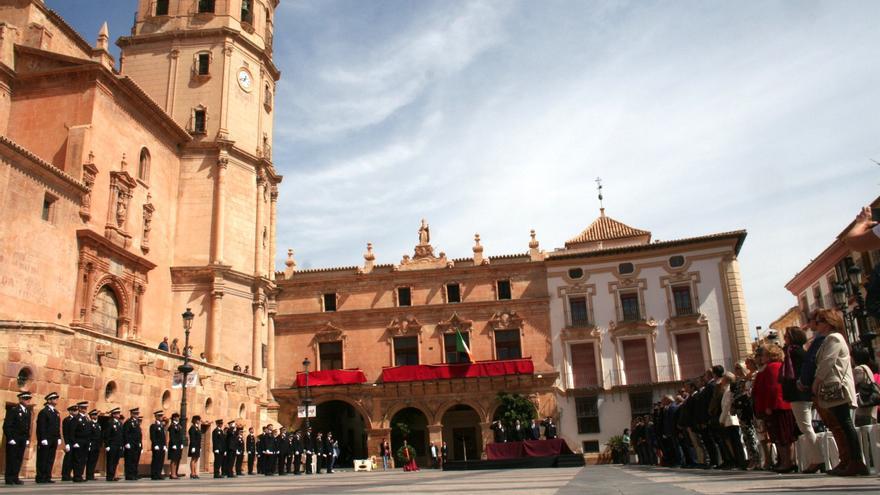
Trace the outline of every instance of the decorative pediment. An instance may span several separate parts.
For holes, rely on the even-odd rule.
[[[672,330],[688,328],[703,327],[708,331],[708,319],[706,315],[700,313],[698,314],[671,317],[664,321],[664,327],[668,330]]]
[[[315,333],[313,340],[318,343],[334,342],[344,340],[346,336],[341,328],[336,327],[332,322],[329,321]]]
[[[438,322],[437,329],[442,333],[454,332],[455,330],[464,331],[469,331],[473,324],[473,321],[464,319],[455,312],[448,320]]]
[[[652,317],[645,320],[618,322],[609,322],[609,332],[612,338],[618,338],[632,336],[647,336],[656,337],[658,322]]]
[[[435,256],[433,247],[430,243],[430,230],[426,221],[423,218],[419,230],[419,243],[415,246],[413,258],[405,254],[399,265],[394,266],[395,270],[405,271],[412,270],[440,268],[450,268],[454,266],[454,262],[447,259],[446,254],[440,251],[439,256]]]
[[[514,311],[508,311],[507,310],[500,312],[496,312],[489,320],[489,325],[495,330],[518,329],[522,327],[522,318]]]
[[[415,335],[421,333],[422,325],[413,315],[401,318],[395,318],[388,324],[387,329],[392,337],[398,336]]]
[[[601,338],[601,331],[598,327],[592,326],[594,327],[577,327],[579,328],[572,327],[564,328],[560,334],[560,339],[563,341],[573,341],[580,340],[597,339]]]

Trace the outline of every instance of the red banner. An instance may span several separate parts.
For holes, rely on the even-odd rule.
[[[484,361],[475,363],[455,364],[423,365],[414,365],[382,368],[382,382],[398,382],[480,377],[527,374],[534,374],[534,367],[531,359],[524,359],[497,361]]]
[[[309,386],[323,386],[336,385],[357,384],[366,382],[366,378],[363,372],[359,369],[351,370],[324,370],[309,372]],[[304,387],[306,383],[304,372],[298,372],[296,379],[296,387]]]

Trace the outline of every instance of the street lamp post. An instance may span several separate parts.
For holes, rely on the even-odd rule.
[[[182,373],[183,377],[182,384],[182,395],[180,411],[181,417],[181,423],[186,429],[187,421],[187,399],[186,388],[188,375],[193,372],[194,368],[189,362],[190,356],[189,343],[189,338],[194,315],[188,307],[182,315],[184,326],[185,335],[184,350],[184,363],[178,367],[178,371]],[[184,446],[188,445],[188,435],[184,435]]]
[[[310,428],[309,413],[309,408],[311,404],[310,392],[309,383],[309,367],[311,363],[307,356],[302,363],[304,368],[305,376],[305,397],[302,401],[305,408],[305,421],[304,423],[306,431]]]
[[[861,292],[862,280],[862,269],[854,265],[847,268],[847,281],[835,283],[832,292],[835,303],[847,318],[853,331],[853,341],[857,338],[869,352],[872,360],[874,359],[873,341],[877,336],[871,329],[866,321],[865,302]],[[848,308],[847,292],[852,294],[855,299],[856,305],[852,310]]]

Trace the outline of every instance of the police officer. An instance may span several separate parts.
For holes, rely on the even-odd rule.
[[[250,427],[246,439],[246,451],[248,455],[248,475],[254,475],[254,465],[256,454],[256,439],[253,427]]]
[[[237,442],[236,438],[237,432],[235,420],[230,420],[225,431],[226,445],[226,451],[224,467],[224,474],[226,477],[233,478],[235,477],[235,465],[237,458]]]
[[[61,443],[61,421],[59,412],[55,408],[59,396],[55,391],[45,396],[46,405],[37,415],[36,434],[38,443],[37,448],[37,464],[36,483],[55,483],[51,479],[56,450]]]
[[[267,424],[265,428],[265,432],[263,436],[260,448],[264,458],[263,467],[263,474],[269,476],[273,475],[276,463],[275,458],[275,445],[273,429],[271,424]]]
[[[88,461],[89,446],[91,434],[91,425],[86,413],[88,405],[87,401],[77,402],[77,415],[74,417],[72,429],[73,443],[72,447],[73,457],[72,461],[74,473],[73,478],[73,482],[82,482],[86,481],[84,476]]]
[[[109,411],[111,418],[104,433],[104,439],[106,455],[106,481],[117,481],[120,479],[116,475],[119,460],[124,454],[123,427],[122,422],[119,420],[121,411],[117,406]]]
[[[286,461],[289,454],[289,445],[287,442],[286,429],[284,426],[280,426],[278,433],[274,440],[277,467],[276,468],[278,475],[284,475],[285,471]]]
[[[325,467],[326,458],[325,443],[322,432],[318,432],[315,438],[314,443],[314,449],[316,460],[316,474],[321,474],[321,470]]]
[[[30,401],[33,396],[28,392],[22,392],[16,395],[20,403],[8,409],[3,424],[3,432],[7,440],[6,449],[6,460],[5,481],[6,485],[19,485],[24,483],[19,479],[20,470],[26,448],[29,443],[31,419]]]
[[[293,458],[293,471],[294,475],[300,475],[301,473],[302,458],[301,456],[303,452],[303,442],[301,433],[297,430],[294,435],[292,446]]]
[[[201,453],[202,431],[201,416],[195,415],[192,419],[192,423],[188,431],[189,445],[190,471],[190,478],[195,479],[199,479],[199,468],[198,463]]]
[[[236,441],[236,457],[235,468],[237,477],[243,475],[243,463],[245,451],[245,445],[243,432],[244,428],[240,423],[237,427],[235,439]]]
[[[305,472],[307,474],[313,474],[312,462],[315,446],[315,440],[313,436],[312,428],[307,428],[306,432],[303,439],[303,449],[305,453],[306,457],[305,463],[306,461]]]
[[[150,426],[149,430],[151,445],[151,480],[163,480],[162,469],[164,463],[167,450],[166,433],[165,425],[162,420],[164,412],[160,410],[154,412],[155,421]]]
[[[217,419],[215,428],[212,432],[212,448],[214,455],[214,478],[222,478],[222,468],[225,462],[226,446],[226,437],[223,428],[223,419]]]
[[[169,471],[169,479],[179,479],[179,466],[184,447],[184,432],[183,427],[180,423],[180,414],[175,412],[171,417],[171,423],[168,428],[168,458],[170,462]]]
[[[139,413],[139,408],[134,408],[130,410],[130,417],[123,423],[124,457],[124,471],[126,480],[138,480],[138,469],[142,448],[142,438],[141,419]]]
[[[78,410],[76,404],[72,404],[67,408],[68,416],[62,420],[62,427],[63,441],[65,453],[62,462],[62,473],[61,477],[62,481],[71,481],[73,476],[73,452],[72,447],[73,443],[73,426]]]
[[[89,447],[87,460],[86,479],[91,481],[95,480],[94,474],[102,446],[103,435],[101,426],[98,422],[98,411],[93,409],[89,414],[88,425],[90,429],[89,440]]]

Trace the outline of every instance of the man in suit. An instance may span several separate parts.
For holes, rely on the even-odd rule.
[[[154,412],[155,421],[150,426],[149,432],[151,444],[151,480],[163,480],[162,470],[167,450],[166,428],[162,419],[165,412],[160,410]]]
[[[256,438],[253,427],[248,428],[248,434],[246,438],[245,447],[248,457],[248,475],[254,475],[254,466],[256,458]]]
[[[78,412],[73,421],[72,433],[73,437],[73,443],[72,447],[73,457],[73,467],[74,471],[73,478],[73,482],[86,482],[85,473],[88,461],[88,450],[91,437],[91,425],[86,413],[88,405],[87,400],[77,403]]]
[[[447,442],[443,441],[440,448],[440,452],[442,465],[446,464],[448,460],[448,449]]]
[[[130,410],[130,417],[124,422],[123,427],[124,455],[124,472],[126,480],[138,480],[138,469],[142,448],[142,437],[141,422],[139,414],[139,408],[134,408]]]
[[[557,438],[557,428],[553,420],[553,418],[548,416],[543,423],[545,429],[544,432],[545,439],[549,440]]]
[[[28,392],[22,392],[16,395],[20,403],[7,409],[3,425],[3,432],[7,441],[6,448],[6,460],[5,481],[6,485],[19,485],[24,483],[19,479],[20,471],[25,451],[29,442],[31,423],[30,401],[33,396]]]
[[[540,432],[540,425],[537,419],[532,419],[531,424],[527,433],[528,433],[529,439],[534,440],[539,440],[541,435]]]
[[[89,414],[88,423],[89,429],[89,442],[87,462],[86,473],[86,479],[90,481],[95,481],[94,475],[98,460],[101,450],[103,437],[101,425],[98,422],[98,411],[93,409]]]
[[[212,433],[212,450],[214,454],[214,478],[222,478],[222,468],[225,462],[226,446],[226,437],[223,428],[223,420],[218,418],[215,422],[216,426]]]
[[[61,428],[62,430],[64,449],[65,451],[62,462],[62,470],[61,477],[62,481],[71,481],[73,476],[73,454],[72,450],[73,440],[73,423],[77,415],[77,408],[76,404],[72,404],[67,408],[68,416],[63,419]]]
[[[504,443],[507,441],[507,437],[505,429],[501,421],[494,421],[491,426],[494,433],[494,443]]]
[[[106,481],[118,481],[119,479],[116,475],[119,460],[124,454],[123,425],[120,419],[121,409],[117,407],[110,410],[111,418],[104,433],[104,439],[106,455]]]
[[[55,391],[45,396],[46,405],[37,415],[36,434],[38,443],[37,448],[37,470],[35,482],[40,483],[54,483],[51,479],[56,450],[61,443],[61,421],[59,412],[55,408],[59,396]]]

